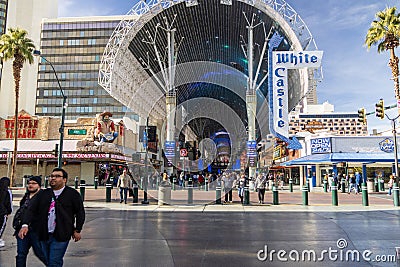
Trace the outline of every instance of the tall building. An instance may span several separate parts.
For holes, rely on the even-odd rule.
[[[66,119],[75,119],[79,117],[93,117],[97,114],[105,110],[110,111],[116,118],[122,118],[126,112],[126,107],[121,104],[108,94],[103,88],[98,85],[98,79],[99,65],[105,48],[113,31],[124,16],[108,16],[106,17],[93,17],[46,19],[42,24],[41,41],[40,45],[41,55],[51,62],[57,73],[60,84],[67,98],[68,106],[66,110]],[[62,109],[62,96],[54,73],[50,65],[42,59],[39,64],[36,99],[36,107],[35,114],[42,116],[60,116]]]
[[[5,29],[18,27],[27,30],[29,38],[33,40],[35,46],[39,46],[41,22],[43,18],[56,18],[58,11],[58,0],[20,0],[16,1],[0,0],[0,31],[2,35]],[[26,63],[23,68],[21,74],[20,88],[19,107],[32,114],[35,112],[35,95],[37,79],[37,60],[34,64],[30,65]],[[8,116],[14,114],[14,110],[15,96],[14,91],[15,85],[12,70],[12,61],[2,62],[2,66],[1,70],[2,74],[1,78],[0,95],[2,102],[0,106],[0,117],[6,118]]]
[[[334,112],[334,106],[326,102],[319,105],[306,105],[306,106],[303,112],[296,110],[290,113],[289,118],[290,116],[289,133],[292,134],[296,134],[307,131],[312,133],[319,132],[324,132],[332,135],[349,136],[368,136],[367,125],[358,121],[358,112]]]

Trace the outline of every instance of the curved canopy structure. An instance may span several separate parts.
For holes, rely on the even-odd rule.
[[[150,1],[140,1],[128,12],[126,20],[121,21],[107,44],[100,67],[99,84],[116,99],[125,105],[133,112],[145,118],[150,116],[150,120],[162,121],[166,115],[165,95],[169,91],[165,89],[167,80],[162,71],[168,58],[166,48],[170,46],[165,29],[171,27],[176,42],[174,46],[176,66],[173,72],[178,105],[190,99],[207,96],[222,102],[232,108],[244,123],[247,121],[245,104],[248,63],[246,53],[248,38],[246,26],[252,21],[261,25],[254,29],[254,69],[259,69],[259,75],[255,78],[258,85],[257,96],[258,112],[267,112],[265,108],[265,97],[267,93],[267,54],[262,53],[264,41],[269,39],[274,32],[281,34],[284,38],[277,50],[316,50],[314,39],[303,21],[291,6],[282,0],[200,0],[152,0]],[[315,85],[315,75],[321,73],[305,70],[289,70],[289,109],[293,108],[305,95],[308,90]],[[198,107],[192,107],[186,112],[193,112],[204,107],[204,102]]]

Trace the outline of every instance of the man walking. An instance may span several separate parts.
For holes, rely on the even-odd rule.
[[[127,193],[130,186],[130,178],[127,172],[126,168],[124,168],[123,173],[119,176],[117,184],[117,188],[119,188],[120,192],[120,202],[121,204],[124,200],[126,205],[127,203]]]
[[[54,168],[50,176],[50,184],[51,188],[43,190],[35,198],[28,209],[24,218],[22,227],[18,234],[19,238],[24,239],[29,231],[28,225],[37,231],[42,249],[48,264],[47,266],[63,266],[63,258],[67,249],[71,237],[76,242],[82,238],[80,233],[84,223],[85,217],[85,213],[82,200],[79,193],[77,191],[66,185],[68,177],[67,172],[61,168]]]
[[[20,202],[20,208],[16,212],[14,216],[13,223],[13,227],[15,231],[14,235],[16,236],[17,246],[16,267],[25,267],[26,265],[27,256],[31,247],[32,247],[35,255],[47,266],[47,261],[42,250],[40,246],[38,237],[36,232],[31,228],[29,228],[29,233],[22,240],[18,235],[18,234],[22,226],[21,224],[26,211],[30,205],[31,201],[37,196],[37,193],[41,191],[41,176],[30,176],[27,181],[27,191],[23,197]]]

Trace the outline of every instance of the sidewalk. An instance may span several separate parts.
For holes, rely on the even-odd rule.
[[[136,210],[159,211],[200,211],[202,212],[229,211],[251,212],[258,211],[264,212],[273,211],[350,211],[387,210],[398,209],[398,207],[394,207],[392,196],[388,196],[386,192],[374,193],[369,193],[369,206],[362,206],[362,194],[350,193],[352,194],[338,192],[338,206],[332,206],[332,192],[325,193],[322,188],[314,188],[313,191],[308,193],[309,206],[302,206],[302,193],[297,185],[292,193],[286,187],[282,190],[278,190],[279,198],[279,205],[273,205],[272,191],[266,191],[264,204],[258,204],[258,192],[250,192],[250,205],[242,205],[236,191],[233,191],[233,203],[224,203],[224,192],[222,192],[222,204],[215,204],[216,193],[215,190],[207,191],[193,190],[193,204],[188,204],[188,190],[171,190],[171,201],[170,205],[158,206],[157,202],[158,190],[148,190],[148,197],[149,205],[140,204],[143,199],[143,191],[139,189],[139,199],[138,203],[133,203],[133,197],[128,197],[128,204],[119,203],[120,198],[118,188],[113,188],[111,196],[111,202],[105,202],[106,191],[104,187],[99,187],[95,190],[93,186],[85,188],[85,198],[84,205],[89,208],[105,208],[115,210]],[[19,201],[24,193],[24,188],[12,189],[14,199],[13,201],[15,206],[19,206]],[[79,193],[81,189],[77,189]]]

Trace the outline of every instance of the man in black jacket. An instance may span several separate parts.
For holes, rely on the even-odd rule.
[[[79,193],[66,185],[68,175],[66,171],[60,168],[54,168],[50,176],[50,184],[51,188],[43,190],[32,202],[24,219],[24,223],[18,235],[22,239],[27,235],[29,223],[37,232],[38,236],[49,266],[63,266],[63,258],[68,246],[69,241],[72,237],[77,243],[81,238],[81,231],[85,218],[85,213],[82,200]]]
[[[16,212],[14,216],[13,223],[13,227],[15,230],[15,234],[17,241],[17,246],[16,267],[26,267],[26,262],[29,251],[32,246],[35,255],[47,266],[47,261],[41,248],[37,234],[34,229],[30,228],[28,233],[23,239],[19,238],[18,234],[22,226],[21,224],[25,215],[27,209],[32,202],[31,202],[38,194],[41,190],[41,176],[29,176],[27,183],[27,192],[23,197],[20,202],[20,208]]]

